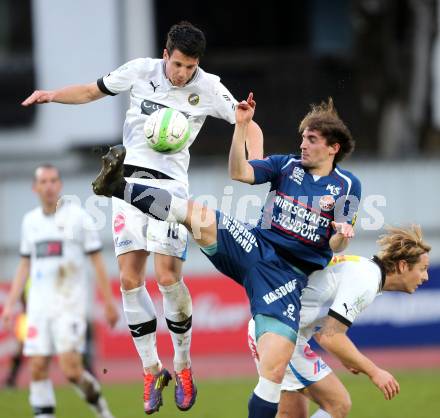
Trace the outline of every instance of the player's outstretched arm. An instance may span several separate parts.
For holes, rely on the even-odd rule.
[[[98,87],[97,83],[95,82],[89,84],[73,85],[55,90],[46,91],[44,90],[36,90],[20,104],[25,107],[37,104],[51,103],[52,102],[66,104],[82,104],[91,102],[106,96]]]
[[[114,327],[119,319],[119,315],[114,301],[112,293],[109,279],[107,274],[101,252],[95,252],[89,256],[95,270],[98,286],[100,291],[103,298],[104,306],[104,313],[107,321],[110,326]]]
[[[1,321],[3,325],[6,329],[10,329],[12,322],[13,307],[20,297],[24,289],[27,278],[28,279],[30,272],[30,257],[21,257],[16,273],[12,282],[10,291],[6,299],[3,309],[1,317]]]
[[[366,374],[375,385],[381,390],[384,395],[385,399],[389,400],[399,393],[400,389],[399,384],[391,374],[386,371],[381,369],[367,357],[360,352],[346,334],[348,327],[333,317],[328,317],[325,322],[324,326],[313,336],[321,347],[338,358],[346,368]]]
[[[249,184],[253,184],[255,180],[253,167],[248,162],[245,149],[246,139],[248,135],[249,126],[252,120],[254,114],[256,103],[253,99],[253,93],[250,93],[247,100],[237,104],[236,109],[236,122],[229,155],[229,173],[231,178]]]

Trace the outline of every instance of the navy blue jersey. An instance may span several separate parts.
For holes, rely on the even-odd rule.
[[[361,185],[359,180],[351,173],[336,166],[328,176],[323,176],[315,180],[313,176],[302,166],[300,157],[293,155],[274,155],[261,160],[255,160],[249,161],[254,170],[255,184],[270,182],[271,186],[266,202],[262,210],[262,215],[256,229],[258,234],[271,243],[279,254],[308,273],[326,266],[332,257],[332,252],[329,246],[329,241],[334,232],[331,225],[332,221],[349,223],[354,224],[361,197]]]

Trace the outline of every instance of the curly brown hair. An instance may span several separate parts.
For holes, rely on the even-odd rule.
[[[412,225],[408,228],[388,227],[386,229],[387,233],[380,236],[377,242],[381,249],[377,256],[383,264],[386,274],[398,272],[398,262],[404,260],[408,263],[410,271],[419,260],[421,255],[429,252],[431,248],[423,239],[422,231],[420,225]]]
[[[340,148],[335,156],[334,163],[336,164],[341,161],[353,151],[355,146],[355,142],[350,131],[339,116],[334,105],[333,99],[330,96],[327,102],[322,101],[320,105],[312,104],[310,112],[304,117],[299,126],[299,133],[302,134],[306,128],[319,131],[326,139],[329,146],[339,142]]]

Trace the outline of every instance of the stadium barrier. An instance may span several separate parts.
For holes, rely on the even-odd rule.
[[[359,346],[372,348],[393,347],[440,346],[440,269],[440,265],[430,268],[430,280],[413,295],[394,292],[384,292],[374,302],[357,320],[355,325],[349,330],[349,335]],[[244,289],[231,280],[219,275],[186,276],[185,281],[192,295],[193,301],[193,336],[192,355],[227,354],[238,354],[247,352],[246,330],[250,312]],[[94,305],[93,315],[95,323],[96,353],[102,359],[123,359],[137,356],[122,314],[121,300],[118,280],[112,280],[113,291],[120,307],[121,319],[115,329],[110,329],[105,323],[101,304],[97,296],[98,303]],[[155,282],[150,277],[146,284],[158,312],[158,348],[161,355],[172,355],[172,347],[170,338],[162,312],[162,298]],[[14,350],[15,342],[12,334],[0,328],[0,361],[5,358]],[[9,288],[8,283],[0,283],[0,307],[3,303]]]

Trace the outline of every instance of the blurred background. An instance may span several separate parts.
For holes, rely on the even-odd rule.
[[[20,226],[23,215],[38,204],[30,188],[35,166],[47,161],[60,167],[64,183],[64,193],[87,209],[94,217],[104,243],[104,254],[119,301],[118,273],[112,245],[110,202],[92,195],[90,183],[98,169],[99,158],[108,145],[119,143],[129,95],[121,95],[83,106],[49,105],[24,108],[19,105],[34,89],[53,89],[69,84],[92,82],[131,59],[146,56],[161,57],[169,26],[187,19],[204,31],[209,45],[200,67],[219,76],[238,101],[253,90],[257,103],[256,120],[265,132],[265,154],[297,152],[299,148],[298,124],[311,104],[333,97],[340,115],[356,138],[356,152],[342,165],[362,179],[363,195],[356,236],[348,251],[370,257],[376,250],[375,241],[385,225],[422,224],[426,240],[432,245],[430,281],[414,295],[385,294],[379,297],[349,333],[353,339],[386,368],[432,370],[437,383],[440,379],[440,231],[438,212],[440,205],[440,0],[318,0],[274,1],[260,6],[229,0],[217,3],[195,0],[176,2],[168,0],[78,0],[71,2],[52,0],[0,0],[0,307],[19,259]],[[196,371],[203,379],[255,374],[247,349],[245,329],[249,315],[246,298],[241,288],[220,276],[191,242],[184,274],[193,296],[194,314],[193,362]],[[227,179],[227,156],[233,128],[223,121],[209,119],[191,148],[190,191],[195,199],[201,199],[246,221],[256,221],[268,187],[249,187]],[[100,377],[111,383],[139,380],[140,367],[123,319],[112,332],[104,325],[100,308],[90,291],[91,316],[95,322],[95,359],[98,371],[103,364],[113,372]],[[0,328],[0,379],[15,345],[15,338]],[[159,348],[165,357],[171,355],[171,346],[165,323],[159,323]],[[148,286],[160,313],[162,307],[156,287],[150,279]],[[22,372],[20,384],[26,385],[26,371]]]

